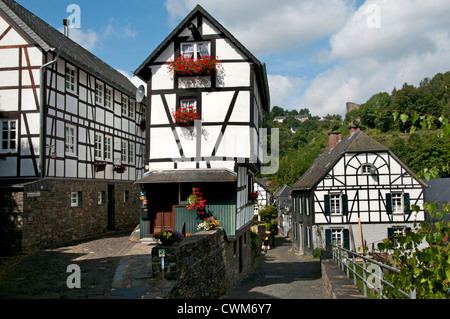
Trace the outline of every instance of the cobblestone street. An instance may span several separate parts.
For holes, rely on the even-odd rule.
[[[0,274],[0,298],[71,298],[75,299],[96,298],[111,298],[111,287],[114,276],[121,259],[135,244],[129,241],[129,233],[122,233],[109,236],[104,238],[96,239],[57,248],[41,250],[23,258],[14,266]],[[79,265],[81,272],[81,289],[68,289],[67,284],[67,278],[73,272],[67,272],[67,267],[72,264]]]

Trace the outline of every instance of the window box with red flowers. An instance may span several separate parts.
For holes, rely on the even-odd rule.
[[[122,164],[120,165],[114,165],[113,168],[116,173],[121,174],[125,172],[126,170],[126,166]]]
[[[255,204],[257,203],[259,192],[257,191],[253,192],[249,192],[248,196],[250,201],[254,203]]]
[[[200,120],[200,116],[197,111],[195,107],[191,106],[187,106],[189,107],[181,107],[177,110],[173,112],[172,113],[174,121],[177,125],[184,127],[189,126],[193,126],[195,120]]]
[[[178,76],[205,76],[212,75],[216,71],[220,61],[209,56],[205,56],[201,58],[196,59],[186,56],[181,56],[173,61],[168,61],[167,63],[169,70]]]
[[[102,161],[96,161],[94,162],[95,172],[100,172],[105,170],[106,166],[106,162]]]

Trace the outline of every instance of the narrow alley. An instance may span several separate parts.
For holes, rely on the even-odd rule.
[[[226,299],[322,299],[326,298],[324,281],[321,277],[320,260],[309,257],[295,255],[291,250],[291,243],[288,239],[278,236],[275,240],[275,245],[271,247],[267,254],[262,256],[258,257],[256,268],[252,274],[237,287],[228,292],[223,298]]]

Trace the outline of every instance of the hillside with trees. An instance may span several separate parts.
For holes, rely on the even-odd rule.
[[[279,169],[276,174],[268,176],[277,188],[285,184],[292,186],[310,166],[319,155],[325,151],[328,145],[328,133],[335,131],[341,132],[343,138],[348,136],[348,130],[351,125],[356,125],[369,135],[390,149],[408,166],[419,176],[424,168],[440,166],[439,177],[450,177],[450,136],[440,136],[441,123],[439,117],[450,119],[450,72],[436,74],[432,79],[426,78],[420,82],[418,87],[405,83],[401,89],[394,88],[391,93],[381,92],[374,95],[357,109],[347,113],[344,120],[340,115],[328,115],[324,118],[312,116],[310,110],[306,108],[289,111],[275,105],[271,111],[266,114],[265,127],[279,129],[280,137],[280,156]],[[431,120],[426,127],[413,128],[421,116],[428,116]],[[281,124],[274,119],[280,116],[288,116]],[[307,119],[302,121],[295,118],[296,115],[307,115]],[[409,133],[405,133],[412,127]]]

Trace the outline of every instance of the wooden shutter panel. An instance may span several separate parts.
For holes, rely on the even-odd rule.
[[[343,215],[348,215],[348,196],[347,194],[343,194],[342,197]]]
[[[343,233],[344,240],[343,245],[344,243],[343,247],[346,249],[350,250],[350,242],[349,229],[345,229],[344,228]]]
[[[410,214],[411,214],[410,196],[410,194],[408,193],[404,193],[403,196],[405,213]]]
[[[386,194],[386,204],[385,202],[386,209],[386,213],[388,214],[392,214],[392,195],[390,194]]]
[[[331,251],[331,231],[330,229],[326,229],[325,231],[326,243],[326,249],[330,251]]]
[[[330,214],[331,209],[330,208],[330,195],[325,195],[324,198],[325,214],[327,216],[331,215]]]

